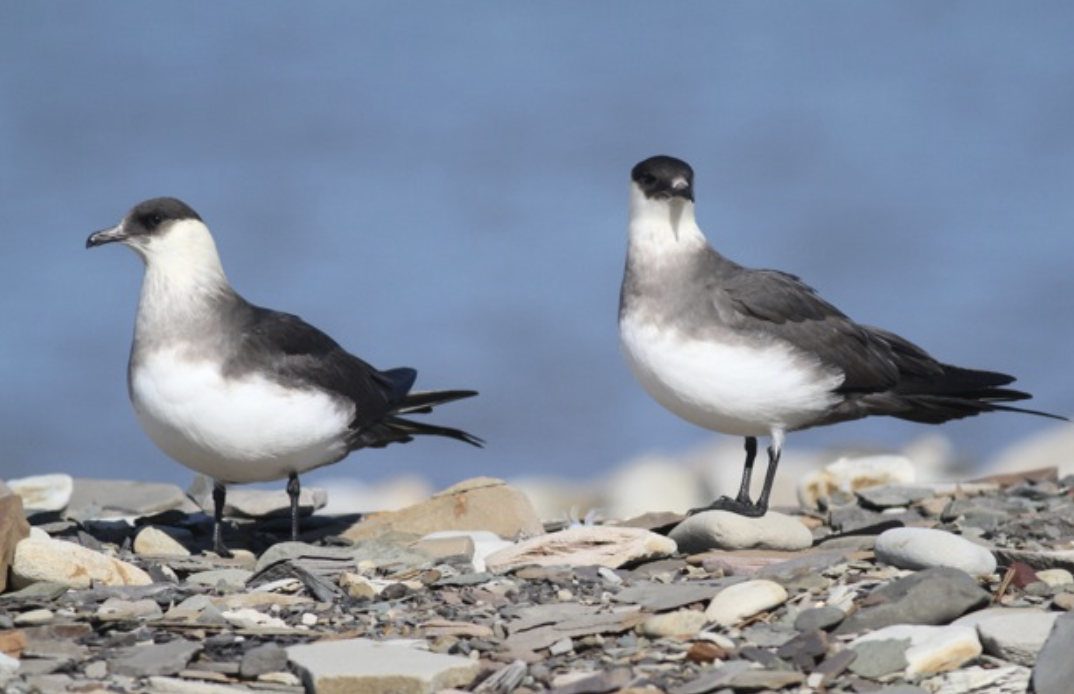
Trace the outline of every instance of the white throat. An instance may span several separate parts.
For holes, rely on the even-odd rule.
[[[707,245],[704,235],[696,223],[694,203],[683,198],[665,199],[649,199],[636,184],[631,183],[631,192],[628,255],[632,262],[655,263],[671,260],[684,254],[694,252]]]

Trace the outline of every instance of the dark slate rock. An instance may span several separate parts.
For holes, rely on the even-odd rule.
[[[855,645],[852,650],[858,655],[848,668],[853,672],[869,679],[877,679],[889,674],[902,671],[908,664],[904,654],[910,645],[910,639],[887,639],[883,640],[868,641]]]
[[[934,492],[930,489],[897,485],[884,485],[882,486],[865,488],[857,491],[856,495],[865,507],[875,509],[883,509],[897,507],[905,507],[934,496]]]
[[[287,670],[288,657],[285,649],[274,643],[254,647],[243,654],[239,667],[239,675],[246,679],[252,679],[265,673],[283,671]]]
[[[110,671],[114,674],[141,677],[175,674],[186,668],[190,660],[202,647],[201,643],[178,639],[164,644],[141,645],[126,647],[119,650],[109,664]]]
[[[1038,656],[1032,675],[1033,690],[1038,694],[1069,694],[1074,677],[1074,660],[1071,656],[1074,651],[1074,613],[1068,612],[1056,619],[1051,631]]]
[[[573,682],[567,685],[551,690],[551,694],[602,694],[623,689],[634,679],[630,667],[618,667]]]
[[[943,567],[927,569],[884,585],[870,593],[860,604],[858,611],[846,618],[835,630],[835,634],[847,634],[877,629],[896,624],[944,625],[970,611],[987,605],[991,596],[980,587],[974,579],[961,570]]]
[[[821,629],[825,630],[833,628],[845,619],[846,614],[838,608],[831,606],[824,606],[803,610],[795,620],[794,627],[800,631],[807,631],[815,629]]]

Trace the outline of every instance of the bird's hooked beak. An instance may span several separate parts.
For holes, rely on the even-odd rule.
[[[680,197],[693,202],[694,199],[692,187],[688,179],[684,176],[677,176],[671,181],[670,190],[670,195],[674,197]]]
[[[87,249],[113,242],[120,242],[125,240],[128,236],[122,223],[113,227],[92,233],[87,239],[86,244]]]

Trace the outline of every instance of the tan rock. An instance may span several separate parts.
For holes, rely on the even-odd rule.
[[[798,493],[799,502],[803,508],[816,508],[821,499],[826,499],[836,492],[840,491],[851,494],[862,489],[890,484],[908,484],[914,482],[916,477],[914,465],[908,458],[898,455],[872,455],[856,457],[843,457],[800,479]]]
[[[152,583],[150,576],[138,567],[128,563],[85,548],[73,543],[49,539],[37,539],[30,538],[22,541],[17,545],[13,564],[11,568],[12,585],[19,589],[38,582],[55,582],[77,589],[89,588],[93,580],[111,586],[130,585],[147,585]]]
[[[190,551],[168,533],[155,527],[149,526],[139,531],[134,540],[133,547],[136,554],[143,556],[164,556],[175,557],[190,556]]]
[[[0,481],[0,594],[7,589],[8,571],[13,561],[17,544],[29,535],[30,527],[25,518],[23,505],[21,497],[15,493]]]
[[[438,531],[457,530],[488,530],[504,538],[542,534],[543,526],[532,505],[526,496],[503,481],[495,478],[482,477],[463,481],[435,495],[426,501],[397,511],[378,514],[354,525],[343,533],[343,537],[358,542],[392,531],[424,535]]]
[[[769,580],[757,579],[732,585],[724,589],[714,597],[704,613],[708,620],[724,626],[731,626],[743,620],[780,605],[788,599],[787,591],[779,584]]]
[[[489,570],[496,573],[502,573],[527,565],[552,566],[603,566],[609,568],[617,568],[627,563],[670,556],[677,551],[675,542],[665,537],[642,529],[610,526],[581,526],[529,539],[491,554],[485,560]]]

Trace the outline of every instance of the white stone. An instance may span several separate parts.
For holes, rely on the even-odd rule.
[[[806,508],[816,508],[820,499],[826,499],[839,490],[851,494],[861,489],[890,484],[907,484],[915,481],[916,475],[914,465],[907,457],[900,455],[871,455],[855,457],[842,457],[819,470],[800,478],[798,493],[799,503]]]
[[[1010,662],[1032,668],[1056,620],[1062,613],[1029,608],[991,608],[967,614],[955,621],[954,625],[972,627],[976,628],[982,645],[986,653]]]
[[[923,528],[894,528],[880,534],[876,540],[874,550],[879,561],[901,568],[913,570],[938,567],[958,568],[974,576],[991,575],[996,569],[996,559],[988,549],[946,531]]]
[[[1026,694],[1033,669],[1021,666],[991,667],[970,666],[956,671],[947,672],[930,678],[922,683],[925,690],[933,694]]]
[[[675,542],[665,537],[646,530],[636,528],[605,526],[584,526],[535,537],[498,551],[487,557],[486,563],[490,571],[502,573],[527,565],[554,566],[604,566],[610,568],[617,568],[629,562],[648,560],[670,556],[677,551]]]
[[[72,495],[74,486],[72,477],[65,474],[48,474],[31,476],[5,481],[8,487],[22,498],[24,508],[27,513],[48,512],[60,511],[66,507]]]
[[[4,653],[0,652],[0,683],[16,674],[20,665],[20,661]]]
[[[697,635],[709,620],[703,611],[685,609],[681,609],[676,611],[654,615],[647,618],[639,627],[642,634],[649,637],[656,638],[684,635]]]
[[[150,576],[138,567],[69,542],[49,539],[45,540],[29,538],[20,542],[16,547],[15,558],[11,568],[12,585],[18,589],[39,582],[54,582],[78,589],[89,588],[93,580],[108,586],[132,585],[148,585],[153,582]]]
[[[954,625],[944,626],[913,625],[899,624],[872,631],[856,639],[848,645],[852,648],[861,643],[886,640],[909,641],[911,646],[904,652],[907,663],[905,673],[910,676],[929,675],[956,669],[980,655],[982,650],[976,631],[972,627]]]
[[[278,618],[270,616],[251,608],[241,608],[237,609],[224,611],[222,615],[229,623],[238,628],[256,628],[263,627],[287,629],[288,625],[282,620]]]
[[[287,647],[288,658],[301,672],[309,690],[319,692],[347,692],[351,694],[431,694],[438,691],[468,686],[476,677],[481,667],[477,661],[463,657],[431,653],[417,648],[410,642],[375,641],[362,638],[321,642]]]
[[[697,513],[685,519],[670,532],[669,537],[677,543],[680,551],[691,554],[716,549],[734,550],[741,549],[765,549],[795,551],[812,546],[813,540],[812,534],[806,526],[793,517],[772,511],[759,518],[752,518],[725,511],[717,510]]]
[[[133,547],[136,554],[144,556],[158,556],[177,557],[190,556],[190,551],[177,540],[168,533],[156,527],[148,526],[139,531],[134,540]]]
[[[788,597],[786,590],[779,584],[768,580],[760,579],[747,581],[729,586],[718,593],[711,601],[705,612],[705,616],[709,622],[714,622],[724,626],[731,626],[747,618],[778,606],[785,602]]]
[[[98,608],[96,614],[97,619],[103,622],[136,620],[145,621],[158,619],[163,615],[160,607],[154,600],[146,599],[133,601],[116,598],[108,598]]]
[[[982,476],[990,475],[1011,474],[1030,470],[1054,467],[1058,468],[1058,478],[1074,474],[1074,427],[1067,423],[1055,423],[1052,427],[1043,429],[1039,434],[1021,439],[995,457],[981,472]],[[1060,413],[1066,415],[1070,413]]]
[[[54,612],[45,608],[40,608],[19,613],[15,616],[13,621],[16,626],[30,626],[44,624],[50,622],[55,616]]]
[[[1057,587],[1067,585],[1074,583],[1074,576],[1066,569],[1048,569],[1035,572],[1038,579],[1050,587]]]

